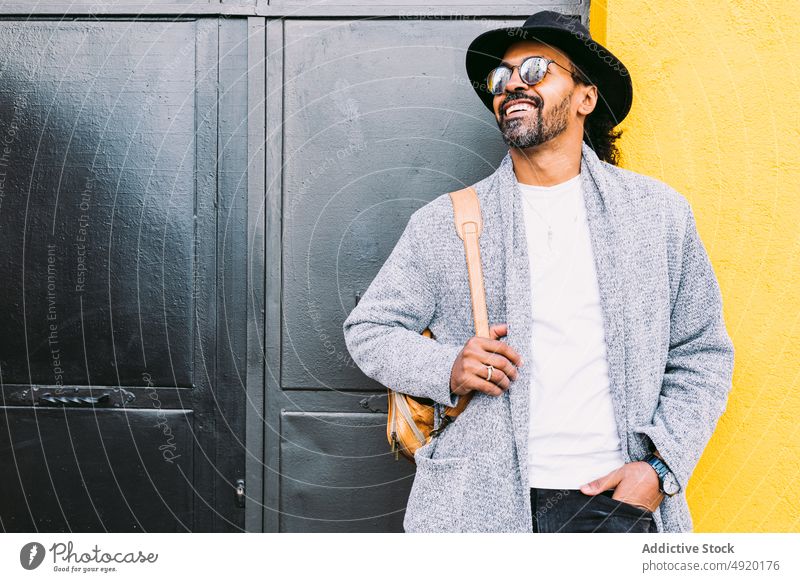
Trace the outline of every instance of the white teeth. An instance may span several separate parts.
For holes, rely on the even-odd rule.
[[[517,104],[513,105],[506,110],[507,115],[512,113],[516,111],[527,111],[532,108],[531,104],[523,103],[521,104]]]

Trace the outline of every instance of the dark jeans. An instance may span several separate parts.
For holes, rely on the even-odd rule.
[[[657,529],[651,512],[611,498],[614,492],[609,490],[595,496],[584,495],[580,490],[531,488],[532,525],[534,533],[575,533],[594,532],[617,533],[656,533]]]

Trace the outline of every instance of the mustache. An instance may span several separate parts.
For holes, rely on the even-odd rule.
[[[543,103],[541,97],[537,95],[530,95],[523,93],[516,92],[511,94],[501,103],[500,108],[500,112],[503,117],[505,117],[505,106],[511,101],[521,99],[532,101],[537,109],[541,109]]]

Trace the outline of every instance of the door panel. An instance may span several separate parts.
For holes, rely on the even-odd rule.
[[[55,31],[50,23],[2,23],[0,43],[6,64],[0,89],[0,124],[7,129],[5,194],[0,215],[0,243],[8,254],[1,271],[8,284],[0,286],[3,382],[72,385],[138,385],[146,369],[156,385],[189,387],[192,382],[192,305],[194,216],[194,50],[172,54],[171,46],[194,46],[194,22],[152,23],[131,38],[130,23],[66,22]]]
[[[12,431],[0,431],[0,458],[7,477],[0,481],[0,496],[2,500],[2,527],[4,531],[59,531],[82,532],[121,531],[177,532],[190,530],[192,526],[191,477],[193,473],[191,424],[192,411],[131,409],[125,411],[41,408],[32,413],[30,409],[5,407],[2,412]]]
[[[0,22],[0,50],[3,55],[0,118],[5,147],[0,153],[0,243],[4,250],[0,299],[0,467],[13,467],[14,478],[1,483],[0,526],[5,531],[239,531],[244,525],[244,510],[235,497],[236,482],[244,475],[244,399],[235,370],[246,358],[245,264],[246,201],[247,153],[247,51],[229,50],[222,56],[219,47],[238,46],[246,39],[247,19],[221,20],[215,17],[162,19],[7,20]],[[220,230],[220,208],[234,227]],[[218,336],[224,334],[226,350],[217,354]],[[225,313],[224,329],[219,328],[218,313]],[[220,75],[220,62],[233,76]]]
[[[281,531],[320,532],[372,531],[381,532],[401,529],[408,493],[414,471],[413,466],[403,459],[395,461],[386,454],[385,439],[385,416],[369,413],[335,413],[287,412],[282,415],[281,474],[282,503],[281,508]]]

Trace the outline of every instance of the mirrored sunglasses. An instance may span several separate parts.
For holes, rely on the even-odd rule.
[[[549,63],[554,63],[572,75],[570,70],[562,66],[553,60],[538,56],[533,56],[525,59],[520,65],[512,67],[501,65],[492,70],[487,77],[487,87],[490,93],[494,95],[501,94],[505,89],[506,85],[513,75],[513,70],[518,68],[520,77],[523,82],[530,86],[535,85],[542,81],[548,72]]]

